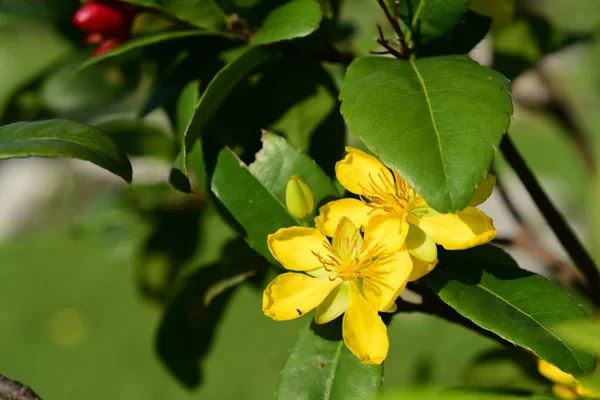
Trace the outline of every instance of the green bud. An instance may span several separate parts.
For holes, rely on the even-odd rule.
[[[292,175],[287,183],[286,192],[286,205],[291,216],[299,220],[303,220],[312,213],[314,205],[314,198],[310,187],[304,179],[297,175]]]
[[[416,226],[409,223],[409,231],[406,240],[407,248],[410,254],[425,262],[433,262],[437,260],[437,249],[436,244],[426,233]]]

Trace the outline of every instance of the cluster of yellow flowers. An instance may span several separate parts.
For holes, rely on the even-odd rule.
[[[476,207],[489,197],[495,184],[495,177],[489,174],[483,179],[468,207],[456,213],[438,213],[394,170],[388,169],[376,158],[356,149],[347,147],[347,156],[336,164],[336,176],[345,189],[357,195],[361,199],[347,198],[331,202],[321,207],[315,220],[316,228],[295,226],[281,229],[267,238],[271,254],[290,272],[281,274],[265,289],[263,297],[263,313],[274,320],[292,320],[316,308],[315,322],[319,324],[327,323],[344,314],[342,327],[344,340],[348,348],[365,364],[380,364],[386,357],[389,346],[386,327],[378,313],[396,311],[395,302],[407,283],[418,279],[432,271],[438,261],[436,243],[450,250],[465,249],[489,242],[497,235],[491,219]],[[294,180],[291,187],[306,198],[306,190],[297,187],[298,181]],[[302,206],[294,205],[293,209],[302,211]]]

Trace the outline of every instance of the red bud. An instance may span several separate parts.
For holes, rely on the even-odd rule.
[[[110,40],[106,40],[99,45],[92,54],[91,57],[95,57],[100,55],[111,50],[121,44],[123,41],[119,39],[108,39]]]
[[[73,24],[83,30],[90,32],[99,32],[105,37],[117,37],[121,38],[129,36],[130,27],[133,16],[133,10],[130,5],[111,0],[103,0],[101,1],[88,3],[81,7],[73,16]]]
[[[97,32],[89,32],[85,37],[84,42],[87,44],[100,44],[104,39],[103,35],[101,33]]]

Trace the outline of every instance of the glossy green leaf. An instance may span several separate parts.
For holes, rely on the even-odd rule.
[[[18,122],[0,127],[0,159],[19,158],[35,156],[42,157],[68,157],[89,161],[121,177],[129,183],[132,179],[132,172],[131,165],[126,155],[111,138],[98,129],[80,123],[64,120],[50,120],[35,122]]]
[[[116,57],[151,46],[164,44],[172,41],[176,41],[182,39],[186,39],[199,37],[214,36],[215,32],[209,32],[198,30],[185,30],[183,31],[177,31],[163,32],[139,38],[135,38],[120,45],[113,49],[98,56],[89,59],[78,68],[78,72],[91,66],[112,58]]]
[[[316,164],[305,154],[291,147],[285,139],[274,134],[267,133],[263,137],[263,147],[252,164],[246,165],[229,149],[222,149],[218,155],[211,178],[211,190],[235,219],[248,243],[258,252],[276,264],[267,247],[267,235],[276,232],[279,228],[303,224],[290,216],[285,205],[285,193],[288,180],[295,173],[307,181],[313,192],[316,206],[338,195],[331,181]],[[313,214],[307,220],[312,220]]]
[[[368,148],[390,167],[395,169],[436,209],[443,212],[451,212],[467,207],[476,186],[487,172],[502,136],[509,125],[513,109],[510,94],[510,83],[498,73],[463,56],[443,56],[406,61],[379,57],[365,57],[355,60],[348,69],[341,95],[342,103],[341,110],[352,133],[360,137]]]
[[[307,36],[318,29],[322,16],[321,8],[319,4],[316,0],[292,0],[274,9],[265,19],[261,27],[251,40],[252,45],[260,45],[273,43]]]
[[[377,398],[382,382],[383,365],[363,365],[346,347],[341,337],[341,318],[324,325],[318,325],[313,322],[307,327],[300,330],[298,340],[291,350],[290,355],[283,369],[280,373],[280,380],[277,390],[276,399],[281,400],[316,399],[331,400],[340,399],[371,400]]]
[[[467,250],[454,252],[446,251],[440,253],[440,264],[428,275],[422,279],[442,300],[464,316],[483,328],[491,331],[510,342],[530,350],[539,357],[555,365],[564,371],[576,375],[584,375],[594,371],[596,364],[595,356],[570,345],[554,327],[557,323],[588,318],[585,311],[556,284],[541,276],[520,269],[511,257],[502,250],[488,245]]]
[[[400,2],[400,15],[406,25],[410,28],[410,32],[406,36],[408,41],[413,41],[416,43],[425,43],[443,36],[459,23],[468,6],[469,0],[409,0]],[[393,10],[393,5],[394,1],[389,1]]]
[[[154,8],[172,15],[180,20],[188,22],[193,25],[202,28],[213,30],[221,30],[225,27],[226,15],[214,0],[123,0],[139,6]]]

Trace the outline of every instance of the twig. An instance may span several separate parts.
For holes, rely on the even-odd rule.
[[[393,47],[388,44],[389,43],[384,37],[381,26],[378,22],[376,25],[379,33],[379,38],[375,38],[375,41],[385,48],[386,48],[388,52],[394,55],[395,57],[400,58],[405,58],[404,54],[403,54]]]
[[[397,58],[406,59],[410,57],[411,53],[410,47],[408,46],[401,28],[398,22],[399,10],[399,1],[395,1],[394,16],[392,16],[384,0],[377,0],[385,15],[390,25],[396,33],[400,49],[399,50],[389,45],[389,41],[385,39],[380,24],[376,24],[379,32],[379,39],[375,40],[384,47]]]
[[[7,400],[42,400],[32,389],[28,387],[17,381],[9,379],[2,375],[0,375],[0,398]]]
[[[396,2],[395,10],[396,18],[395,18],[391,15],[389,10],[384,0],[377,0],[381,8],[383,9],[387,19],[390,24],[398,36],[399,38],[403,38],[403,33],[398,22],[397,15],[399,4],[399,2]]]
[[[585,278],[590,294],[595,303],[600,305],[600,274],[594,262],[573,231],[561,214],[552,203],[523,159],[507,134],[502,141],[500,147],[505,158],[517,174],[549,225],[562,245]]]

